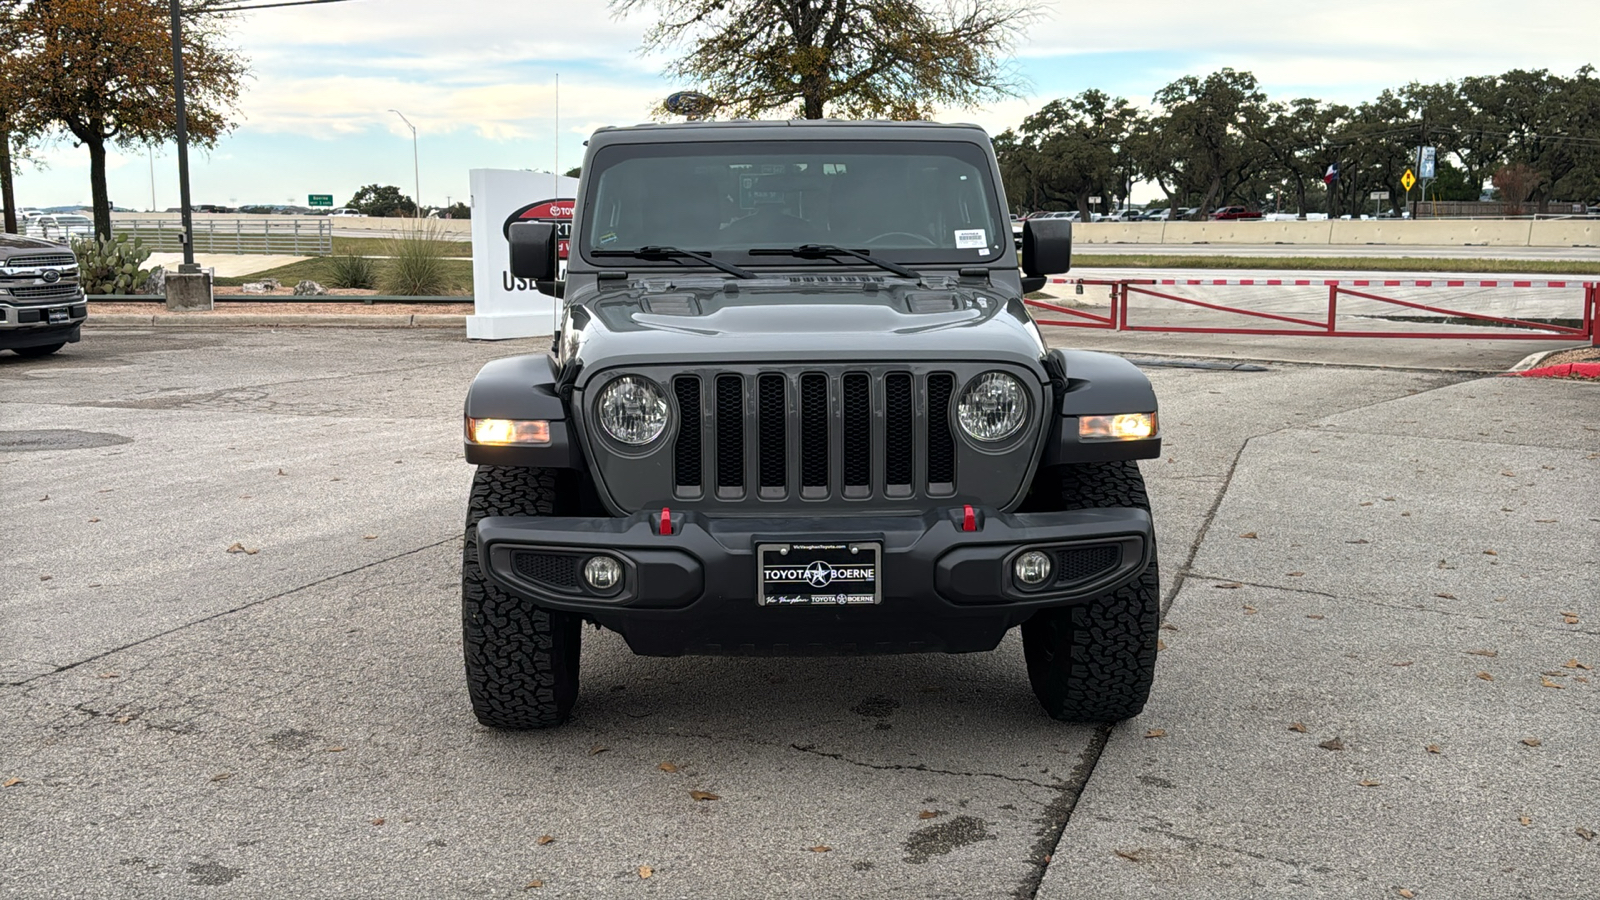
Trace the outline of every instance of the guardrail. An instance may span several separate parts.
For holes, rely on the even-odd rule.
[[[270,219],[266,218],[198,219],[193,221],[194,251],[202,253],[273,254],[304,256],[326,256],[332,253],[332,225],[328,219]],[[117,218],[112,221],[113,235],[127,234],[130,239],[141,238],[153,251],[182,251],[182,225],[180,221],[168,219]]]
[[[1029,307],[1072,318],[1036,318],[1037,324],[1110,330],[1179,333],[1330,337],[1587,341],[1593,346],[1600,346],[1600,283],[1569,281],[1431,279],[1261,279],[1191,278],[1098,280],[1056,278],[1052,284],[1104,287],[1109,288],[1109,304],[1104,314],[1042,300],[1025,300]],[[1463,310],[1373,293],[1386,288],[1497,288],[1581,290],[1581,308],[1571,318],[1516,318]],[[1326,288],[1325,315],[1315,319],[1297,309],[1272,311],[1205,301],[1173,293],[1180,286]],[[1193,324],[1170,321],[1130,321],[1130,308],[1136,298],[1145,301],[1144,309],[1203,311],[1228,314],[1267,323],[1267,327],[1247,327],[1215,319]],[[1407,322],[1428,326],[1407,331],[1354,327],[1353,319],[1384,323]],[[1368,309],[1353,313],[1340,307],[1344,297],[1368,302]],[[1396,308],[1423,315],[1375,314],[1372,303],[1383,309]],[[1469,325],[1478,331],[1450,330],[1451,325]]]

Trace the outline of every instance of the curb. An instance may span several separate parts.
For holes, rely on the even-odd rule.
[[[87,326],[110,327],[236,327],[240,326],[275,327],[434,328],[438,329],[465,328],[466,316],[439,314],[368,314],[364,315],[312,314],[267,315],[263,314],[231,314],[210,312],[206,313],[169,315],[120,313],[91,315],[85,322]]]
[[[1546,358],[1564,350],[1559,349],[1536,352],[1528,355],[1508,370],[1509,373],[1519,373],[1536,367]]]

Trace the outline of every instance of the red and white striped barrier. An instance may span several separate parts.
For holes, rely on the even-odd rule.
[[[1237,279],[1215,278],[1163,278],[1159,279],[1129,279],[1130,283],[1165,285],[1248,286],[1319,286],[1392,287],[1468,287],[1491,288],[1575,288],[1585,286],[1585,282],[1571,281],[1487,280],[1388,280],[1366,279],[1261,279],[1249,278]],[[1104,282],[1093,279],[1051,278],[1051,284],[1099,284]]]

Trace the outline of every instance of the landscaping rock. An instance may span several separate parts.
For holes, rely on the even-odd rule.
[[[263,282],[248,282],[241,285],[241,292],[245,294],[263,294],[270,293],[272,288]]]
[[[327,289],[315,281],[309,280],[303,280],[295,286],[293,293],[297,296],[322,296],[328,293]]]
[[[153,268],[144,283],[137,288],[137,293],[144,295],[155,295],[164,296],[166,292],[165,288],[167,272],[163,267],[158,266]]]

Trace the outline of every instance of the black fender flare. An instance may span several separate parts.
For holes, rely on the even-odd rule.
[[[528,354],[495,360],[484,365],[469,387],[464,404],[464,418],[495,418],[549,421],[551,441],[548,445],[490,446],[464,441],[466,462],[482,465],[583,469],[583,457],[563,395],[563,384],[553,359],[548,354]]]
[[[1081,416],[1158,412],[1158,403],[1154,390],[1146,375],[1133,364],[1115,355],[1090,351],[1056,349],[1047,354],[1045,363],[1052,376],[1052,394],[1055,400],[1052,421],[1046,423],[1046,442],[1040,466],[1160,458],[1162,440],[1159,429],[1153,438],[1133,441],[1079,441],[1078,420]]]

